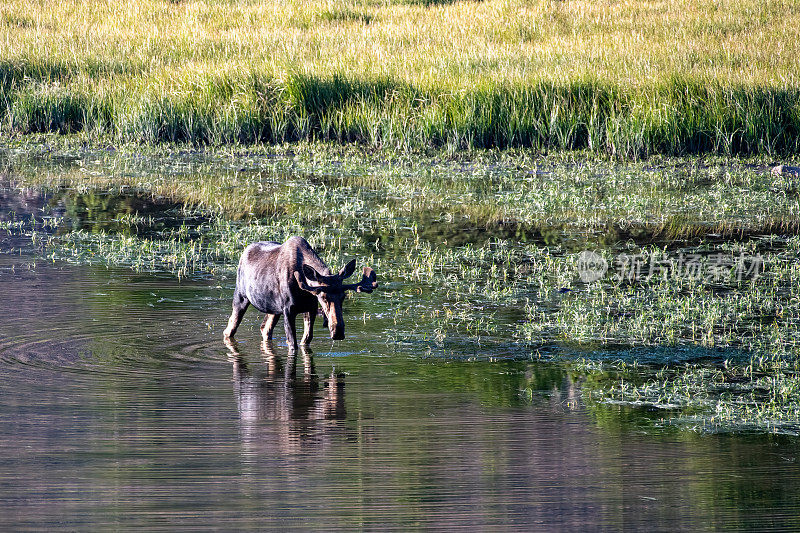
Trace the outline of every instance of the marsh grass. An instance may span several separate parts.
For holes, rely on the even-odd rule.
[[[750,362],[734,362],[726,360],[712,364],[689,363],[667,367],[646,368],[621,361],[582,360],[573,366],[577,379],[592,382],[587,389],[586,399],[599,405],[620,404],[680,412],[681,416],[663,417],[658,423],[707,432],[767,432],[800,435],[798,424],[800,417],[800,381],[797,376],[797,363],[778,360],[767,362],[757,359]]]
[[[89,138],[152,143],[177,142],[208,144],[316,141],[353,142],[376,148],[440,148],[451,152],[471,148],[530,147],[542,150],[585,149],[621,157],[638,157],[656,153],[797,153],[800,149],[800,89],[796,76],[800,21],[797,6],[788,1],[621,3],[578,1],[532,3],[514,0],[475,2],[285,2],[278,4],[234,4],[210,1],[170,3],[142,0],[126,5],[66,3],[54,8],[19,0],[3,6],[0,32],[0,120],[6,133],[81,132]]]
[[[303,224],[280,218],[267,222],[234,223],[215,217],[197,228],[183,226],[144,236],[74,231],[58,236],[58,219],[49,219],[46,228],[13,222],[4,225],[6,232],[27,233],[48,260],[126,266],[135,270],[232,281],[237,258],[244,245],[267,236],[280,241],[293,234],[305,234],[328,261],[335,264],[356,256],[379,271],[384,289],[376,296],[378,308],[389,311],[389,325],[381,336],[386,343],[447,357],[542,357],[542,353],[560,353],[560,344],[588,355],[600,348],[600,355],[570,364],[587,404],[622,404],[666,410],[662,422],[703,431],[764,431],[788,433],[800,432],[800,386],[796,383],[800,358],[797,251],[796,238],[773,252],[763,252],[769,271],[757,280],[713,282],[679,279],[621,284],[608,280],[586,285],[577,279],[573,255],[556,246],[494,241],[479,246],[439,247],[420,237],[412,228],[395,227],[392,239],[385,237],[380,250],[351,230],[310,232]],[[685,362],[643,364],[615,362],[614,346],[656,350],[701,348],[697,356],[687,355]],[[708,252],[729,252],[725,247],[711,246]],[[129,217],[131,225],[144,221]]]
[[[364,320],[378,314],[387,326],[380,339],[403,349],[449,357],[549,358],[568,352],[585,400],[591,405],[631,404],[665,410],[668,422],[703,430],[798,431],[796,372],[800,354],[800,270],[795,176],[772,176],[763,161],[652,158],[646,162],[618,163],[574,154],[532,158],[526,153],[476,152],[468,159],[399,155],[393,160],[366,157],[361,151],[326,145],[297,145],[270,153],[259,150],[196,152],[80,149],[45,144],[32,159],[30,145],[6,149],[2,169],[6,191],[40,190],[51,198],[45,211],[4,221],[0,228],[52,261],[124,266],[143,272],[167,272],[183,277],[213,277],[225,285],[232,282],[239,253],[250,242],[267,239],[281,241],[293,234],[305,235],[331,265],[356,257],[377,270],[383,286],[371,300],[381,312],[363,307]],[[610,275],[592,283],[581,282],[577,270],[577,252],[590,248],[612,262],[621,253],[658,258],[695,253],[708,263],[716,254],[761,256],[765,267],[760,276],[738,279],[732,268],[717,279],[674,276],[616,280]],[[147,198],[173,206],[167,215],[135,211],[113,198]],[[615,364],[621,349],[637,348],[633,363]],[[113,225],[102,211],[113,209]],[[164,224],[160,216],[172,217],[176,223]],[[671,361],[671,352],[686,355]]]
[[[61,148],[46,141],[32,164],[28,155],[31,145],[8,149],[0,168],[19,185],[65,187],[79,191],[98,189],[117,191],[129,189],[216,213],[227,218],[292,217],[309,225],[349,226],[374,237],[399,225],[416,226],[424,239],[457,243],[489,237],[527,241],[563,242],[570,247],[603,246],[630,239],[642,243],[703,238],[707,235],[736,239],[763,234],[794,234],[800,230],[800,182],[795,175],[773,175],[763,160],[706,158],[684,159],[654,157],[645,162],[612,162],[581,153],[533,157],[527,152],[476,151],[463,158],[444,158],[416,153],[377,155],[329,144],[302,144],[273,149],[225,149],[203,153],[179,147],[172,151],[100,150],[71,145]]]

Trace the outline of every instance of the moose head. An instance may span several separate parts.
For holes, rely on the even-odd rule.
[[[346,284],[342,282],[355,272],[356,261],[352,260],[336,274],[332,275],[323,274],[308,264],[303,265],[303,275],[296,271],[293,273],[300,288],[315,295],[323,311],[330,334],[331,339],[336,340],[344,339],[344,324],[342,312],[342,304],[344,300],[346,291],[350,290],[360,292],[370,293],[378,286],[376,273],[369,267],[364,267],[361,281],[354,284]]]

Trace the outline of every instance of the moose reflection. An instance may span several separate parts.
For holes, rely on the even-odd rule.
[[[302,371],[298,372],[298,354],[290,350],[284,360],[277,354],[271,341],[264,339],[261,344],[261,352],[265,365],[265,371],[252,370],[242,355],[237,342],[232,340],[225,340],[232,366],[234,388],[239,414],[243,441],[246,450],[255,451],[262,448],[287,453],[295,453],[307,444],[324,445],[329,439],[329,432],[338,426],[330,421],[344,419],[345,415],[343,376],[334,372],[321,382],[315,371],[313,355],[310,349],[301,346]]]

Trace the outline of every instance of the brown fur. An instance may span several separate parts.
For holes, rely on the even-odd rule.
[[[233,338],[247,308],[251,304],[266,315],[261,327],[262,337],[267,340],[271,338],[279,316],[283,316],[287,342],[291,349],[297,348],[295,319],[298,314],[304,314],[304,334],[301,341],[303,345],[309,344],[313,337],[313,327],[318,308],[323,310],[332,339],[344,339],[344,322],[342,314],[342,305],[347,289],[359,292],[372,292],[377,286],[377,278],[371,268],[365,266],[361,282],[354,284],[343,284],[343,280],[352,275],[355,268],[355,260],[351,261],[336,274],[332,273],[304,238],[292,237],[282,244],[275,242],[259,242],[249,245],[242,254],[237,272],[237,280],[233,300],[233,309],[224,334],[225,339]]]

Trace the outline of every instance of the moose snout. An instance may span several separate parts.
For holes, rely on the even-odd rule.
[[[335,307],[332,311],[328,313],[328,323],[330,334],[330,338],[333,340],[341,340],[345,338],[345,327],[342,315],[341,307]]]

